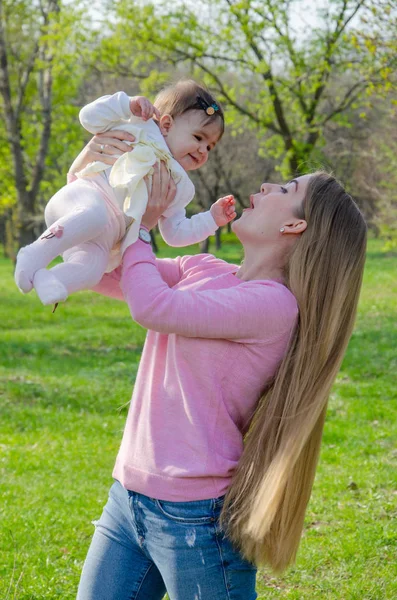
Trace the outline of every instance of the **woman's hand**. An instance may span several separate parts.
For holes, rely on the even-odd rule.
[[[154,167],[154,172],[152,176],[152,182],[150,187],[146,179],[146,183],[148,190],[148,202],[146,210],[140,223],[149,230],[156,226],[159,218],[172,202],[175,198],[177,187],[163,161],[161,162],[159,167],[158,162]]]
[[[90,162],[99,161],[103,162],[111,166],[116,162],[117,158],[126,152],[130,152],[133,148],[126,142],[135,142],[135,137],[129,133],[121,130],[114,130],[95,135],[87,144],[76,158],[70,168],[69,173],[74,174],[87,166]]]

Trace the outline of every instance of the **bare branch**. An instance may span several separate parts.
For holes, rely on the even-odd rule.
[[[19,85],[18,94],[15,111],[16,118],[18,119],[22,109],[23,105],[26,88],[29,82],[39,50],[39,45],[38,41],[37,41],[33,50],[30,55],[28,63],[25,69],[22,74]]]
[[[48,150],[51,132],[52,116],[52,86],[53,82],[52,75],[52,71],[53,55],[49,48],[47,43],[44,43],[41,48],[41,59],[46,66],[39,72],[39,93],[42,109],[43,124],[41,133],[39,146],[31,176],[31,181],[29,193],[33,203],[35,199],[44,173],[45,164],[45,160]],[[45,13],[43,31],[44,32],[49,23],[50,13],[59,11],[59,0],[48,0],[48,12]]]
[[[274,110],[279,127],[279,133],[282,135],[286,149],[289,150],[292,146],[292,135],[285,117],[283,104],[279,96],[270,66],[269,65],[266,72],[262,73],[262,77],[265,81],[268,87]],[[235,12],[234,14],[237,21],[241,27],[249,46],[252,50],[259,61],[268,65],[259,47],[253,37],[246,31],[239,15]],[[229,6],[233,6],[230,0],[226,0]]]
[[[7,50],[5,34],[3,26],[4,18],[2,1],[0,0],[0,92],[3,98],[5,123],[10,144],[14,166],[16,187],[19,193],[26,189],[26,179],[22,149],[20,125],[12,105],[12,95],[9,75]]]
[[[195,63],[205,72],[210,75],[218,87],[219,92],[224,96],[229,104],[235,108],[242,114],[248,117],[253,121],[259,125],[263,126],[275,132],[281,134],[280,130],[275,127],[273,121],[265,121],[261,119],[256,115],[248,110],[243,106],[231,98],[229,94],[222,83],[219,77],[207,67],[196,60]]]
[[[344,97],[337,107],[328,114],[319,124],[324,125],[336,115],[342,112],[351,106],[354,101],[355,101],[362,90],[367,86],[367,82],[360,81],[356,83],[345,95]]]
[[[306,121],[309,126],[312,123],[321,98],[324,92],[330,73],[330,68],[332,56],[337,42],[341,35],[345,30],[347,26],[357,13],[360,8],[365,4],[365,0],[359,0],[350,15],[345,18],[345,14],[348,6],[348,1],[344,0],[338,17],[336,21],[336,26],[334,31],[327,41],[325,56],[324,65],[319,74],[318,81],[319,84],[313,97],[307,116]]]

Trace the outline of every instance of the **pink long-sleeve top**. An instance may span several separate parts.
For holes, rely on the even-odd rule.
[[[139,240],[125,251],[122,267],[105,276],[95,290],[103,294],[127,301],[133,319],[148,329],[124,432],[113,475],[126,488],[160,500],[177,501],[200,500],[222,496],[226,491],[243,450],[243,437],[265,384],[275,372],[286,350],[298,313],[296,299],[282,283],[271,280],[243,281],[235,276],[237,267],[210,255],[187,256],[175,259],[156,259],[149,245]]]

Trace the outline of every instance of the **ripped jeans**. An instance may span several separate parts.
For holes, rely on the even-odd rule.
[[[224,535],[219,526],[219,519],[223,498],[184,502],[159,501],[138,493],[127,491],[117,480],[110,489],[108,501],[98,522],[84,566],[76,600],[161,600],[167,592],[170,600],[254,600],[258,597],[255,591],[256,568],[244,559]]]

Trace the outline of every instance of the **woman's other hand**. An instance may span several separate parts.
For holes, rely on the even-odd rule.
[[[96,161],[101,161],[110,166],[114,164],[119,157],[126,152],[130,152],[133,148],[128,144],[135,141],[135,137],[129,133],[121,130],[114,130],[95,135],[87,144],[76,158],[70,168],[69,173],[73,175],[84,168],[90,163]]]
[[[153,167],[154,171],[152,178],[151,187],[146,179],[146,183],[148,190],[148,202],[146,210],[140,223],[149,230],[156,226],[159,218],[169,206],[175,198],[177,188],[175,183],[170,174],[167,168],[163,162],[160,162],[160,167],[158,163]]]

